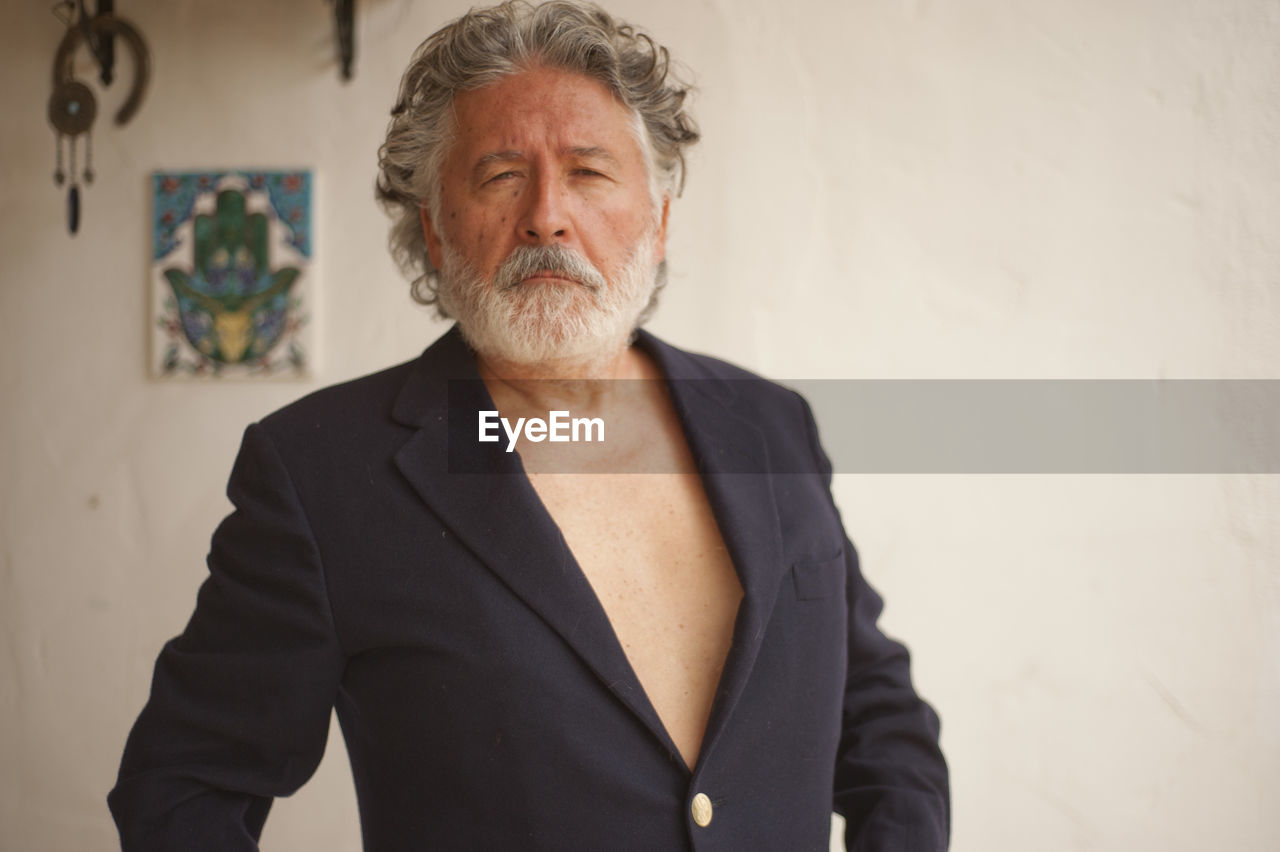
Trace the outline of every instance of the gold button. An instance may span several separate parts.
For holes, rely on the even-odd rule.
[[[692,816],[695,823],[700,827],[705,827],[709,825],[712,820],[713,810],[711,801],[707,795],[703,793],[698,793],[693,797],[691,805]]]

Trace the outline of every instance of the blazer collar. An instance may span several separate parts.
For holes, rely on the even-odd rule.
[[[714,749],[751,674],[785,569],[780,523],[775,500],[766,441],[752,419],[743,388],[764,381],[741,373],[738,378],[726,378],[709,368],[707,359],[698,359],[641,331],[636,342],[646,347],[667,376],[671,395],[718,525],[745,592],[735,624],[734,637],[704,736],[699,762]]]
[[[676,761],[683,761],[635,675],[603,609],[557,527],[524,474],[519,456],[476,441],[476,411],[495,407],[476,371],[475,357],[455,326],[428,349],[415,365],[391,412],[398,422],[418,429],[394,457],[401,471],[421,497],[471,551],[573,648],[582,660],[653,733]],[[738,381],[716,376],[703,362],[640,330],[635,341],[653,357],[668,380],[670,392],[718,524],[744,590],[733,641],[703,740],[702,755],[709,754],[744,688],[755,661],[783,573],[781,534],[763,437],[739,404]]]

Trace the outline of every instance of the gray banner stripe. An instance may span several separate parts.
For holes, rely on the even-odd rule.
[[[1280,473],[1280,380],[917,380],[913,381],[802,381],[786,383],[807,397],[817,418],[825,447],[836,472],[919,473]]]
[[[837,473],[1094,473],[1155,474],[1280,473],[1280,380],[796,380],[783,383],[806,397],[818,422],[823,445]],[[449,467],[459,473],[512,469],[501,457],[507,440],[477,444],[477,409],[491,404],[481,382],[450,382]],[[673,393],[712,399],[739,417],[782,417],[777,423],[800,422],[798,409],[788,414],[784,398],[736,385],[752,381],[676,381]],[[654,468],[613,470],[599,446],[563,443],[539,456],[542,472],[664,473]],[[804,443],[763,459],[717,456],[716,468],[731,473],[814,473],[816,466]],[[653,382],[608,382],[621,411],[652,403]],[[752,412],[745,406],[764,397],[784,406],[780,412]],[[613,441],[624,425],[614,422],[605,426]],[[529,437],[515,449],[532,450]],[[632,393],[648,395],[629,401],[623,395]],[[807,442],[797,424],[796,442]]]

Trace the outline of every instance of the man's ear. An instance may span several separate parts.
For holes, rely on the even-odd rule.
[[[427,206],[424,204],[420,206],[420,217],[429,259],[433,267],[438,270],[442,267],[443,259],[442,242],[432,223]]]
[[[655,266],[665,260],[667,229],[668,219],[670,204],[670,198],[669,194],[664,194],[662,204],[655,249],[655,256],[653,262]]]

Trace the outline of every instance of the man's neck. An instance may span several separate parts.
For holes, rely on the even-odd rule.
[[[585,413],[601,413],[612,406],[617,394],[630,383],[623,380],[662,379],[661,371],[646,352],[633,345],[622,349],[615,354],[586,362],[580,361],[566,362],[552,361],[535,364],[523,364],[477,355],[478,371],[499,410],[520,412],[543,412],[559,409]]]

